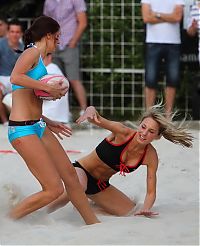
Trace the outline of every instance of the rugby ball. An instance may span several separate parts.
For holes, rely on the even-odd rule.
[[[40,80],[42,83],[55,84],[61,81],[66,85],[69,90],[69,82],[67,78],[65,76],[61,75],[48,75],[50,74],[46,75],[40,78]],[[53,97],[48,93],[42,90],[34,90],[35,95],[39,98],[43,100],[53,100]]]

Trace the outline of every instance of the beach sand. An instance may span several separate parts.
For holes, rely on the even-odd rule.
[[[139,216],[119,217],[109,215],[105,213],[98,208],[91,204],[95,210],[98,217],[103,223],[87,226],[70,203],[68,205],[54,213],[48,215],[44,208],[18,221],[13,221],[5,217],[9,209],[11,199],[13,203],[17,203],[22,197],[29,195],[40,190],[39,184],[30,173],[20,156],[15,153],[0,153],[0,244],[3,245],[199,245],[199,134],[198,130],[193,129],[191,131],[195,137],[193,149],[189,149],[173,144],[163,139],[153,142],[158,152],[159,158],[159,162],[157,188],[157,199],[152,210],[160,213],[158,217],[152,218],[148,218]],[[73,161],[91,151],[103,137],[107,135],[108,131],[91,128],[87,130],[74,130],[73,136],[62,141],[65,150],[69,150],[69,158]],[[117,174],[111,179],[111,183],[128,195],[130,197],[138,201],[138,208],[143,203],[146,190],[146,167],[140,167],[137,171],[129,174],[124,177]],[[7,127],[0,125],[0,150],[13,150],[7,139]]]

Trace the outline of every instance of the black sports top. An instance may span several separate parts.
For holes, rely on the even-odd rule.
[[[110,166],[113,170],[117,171],[121,171],[120,172],[121,175],[125,176],[125,173],[127,173],[135,171],[142,163],[146,153],[147,147],[148,145],[146,146],[142,155],[137,164],[133,166],[127,166],[123,163],[122,158],[124,152],[128,146],[128,145],[134,137],[136,133],[134,133],[127,141],[121,144],[115,144],[111,142],[110,142],[105,138],[96,148],[96,152],[98,156],[106,165]]]

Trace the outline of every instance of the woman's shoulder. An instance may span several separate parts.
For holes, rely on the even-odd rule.
[[[30,55],[34,57],[39,57],[40,56],[40,52],[38,51],[39,50],[34,47],[30,47],[30,48],[24,50],[22,54],[23,55]]]
[[[20,56],[21,59],[28,61],[33,61],[34,63],[37,62],[40,56],[40,54],[37,49],[30,47],[32,48],[29,48],[23,51],[23,52]]]
[[[119,122],[118,125],[119,123],[119,132],[117,133],[120,133],[125,136],[128,137],[130,137],[134,135],[137,131],[134,129],[129,127],[124,124]]]
[[[148,144],[145,157],[144,161],[147,165],[151,165],[151,163],[158,163],[158,155],[156,150],[154,146],[150,143],[151,144]]]
[[[147,147],[147,154],[154,156],[157,156],[157,151],[155,147],[150,143],[149,143]]]

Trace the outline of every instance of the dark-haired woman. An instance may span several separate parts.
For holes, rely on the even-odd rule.
[[[10,114],[8,134],[9,140],[13,146],[25,161],[28,168],[41,185],[41,191],[26,198],[11,210],[9,214],[11,218],[16,219],[20,218],[37,210],[45,206],[60,196],[66,189],[73,204],[76,207],[87,224],[91,224],[99,222],[89,205],[86,197],[79,183],[75,170],[71,164],[67,155],[57,139],[53,133],[62,139],[62,135],[67,136],[71,136],[71,129],[57,122],[52,121],[47,118],[42,116],[42,100],[37,98],[34,93],[34,89],[44,90],[57,99],[61,98],[66,93],[67,89],[61,84],[51,85],[40,83],[38,80],[47,73],[46,69],[43,63],[43,59],[47,54],[54,51],[59,41],[60,27],[58,23],[52,18],[45,16],[41,16],[35,20],[30,28],[25,32],[24,39],[25,47],[30,46],[20,56],[11,74],[11,79],[13,94],[12,98],[13,102],[12,109]]]

